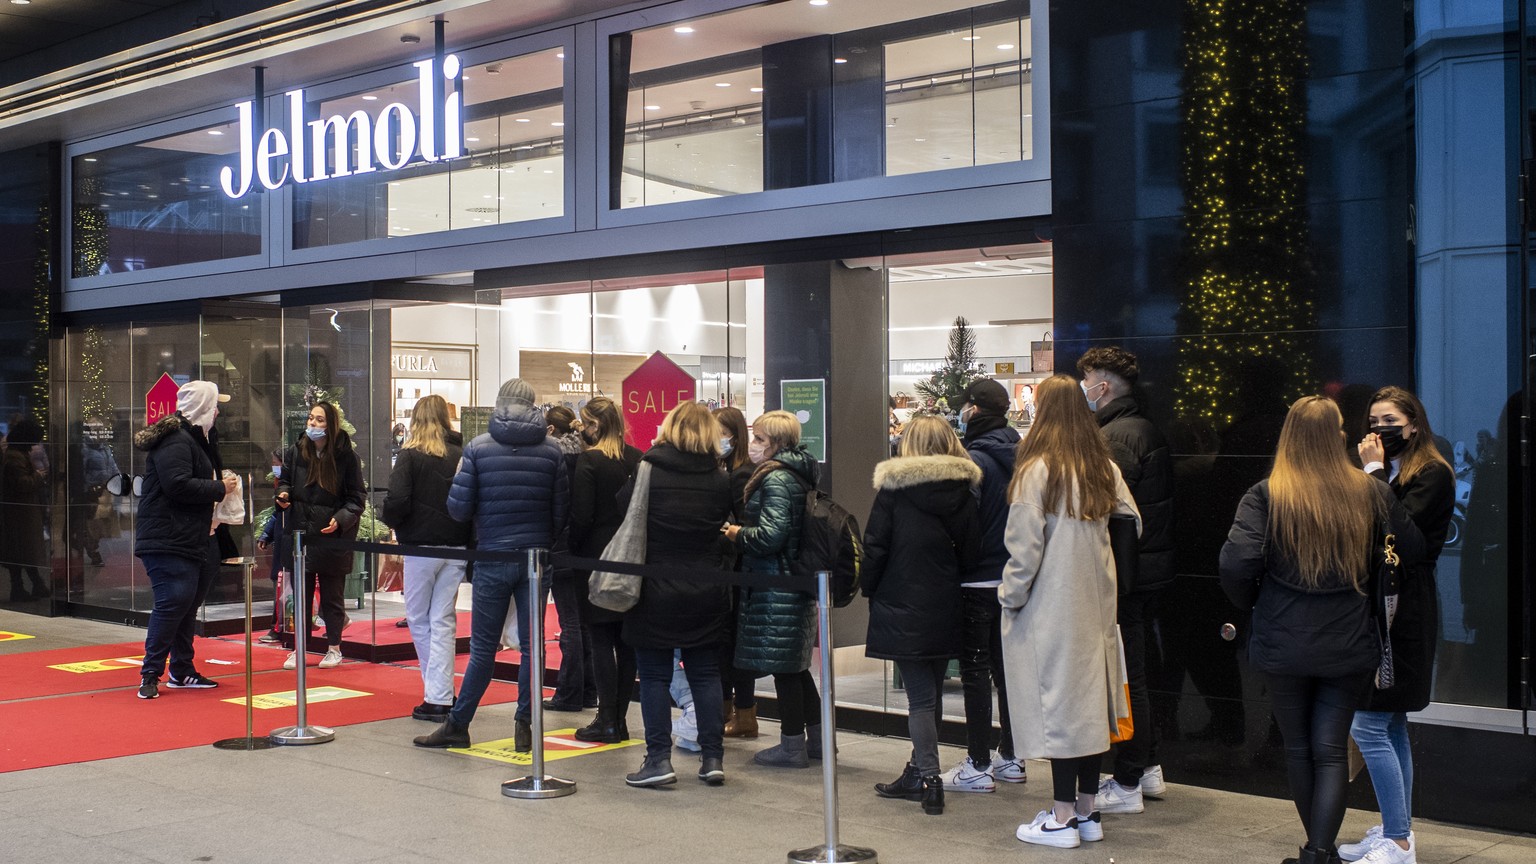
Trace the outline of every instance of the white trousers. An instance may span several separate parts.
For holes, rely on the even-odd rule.
[[[406,617],[420,664],[425,702],[450,706],[454,700],[454,679],[456,647],[456,603],[459,587],[465,577],[466,561],[405,556],[403,560]]]

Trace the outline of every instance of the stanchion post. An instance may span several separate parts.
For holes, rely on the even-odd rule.
[[[291,595],[294,601],[294,641],[296,680],[295,698],[297,710],[296,725],[273,730],[269,737],[274,744],[287,745],[304,745],[324,743],[334,740],[334,731],[328,727],[308,725],[307,718],[306,668],[307,664],[307,636],[309,627],[308,592],[305,588],[306,558],[302,531],[295,531],[293,536],[294,552],[294,566],[290,575]]]
[[[563,797],[576,793],[576,782],[545,775],[542,699],[544,668],[544,653],[543,649],[545,608],[542,586],[547,550],[540,548],[529,548],[527,552],[527,560],[530,620],[526,622],[529,631],[527,637],[530,648],[528,654],[520,658],[522,663],[529,664],[529,693],[532,745],[531,775],[503,782],[501,786],[502,794],[507,797],[524,799],[537,799]]]
[[[787,864],[877,864],[878,858],[874,849],[840,844],[836,765],[835,687],[832,664],[833,644],[830,619],[832,606],[829,571],[817,571],[818,621],[821,674],[821,720],[825,834],[823,845],[792,851],[787,856]]]
[[[252,611],[252,576],[256,559],[248,556],[241,559],[245,581],[245,670],[244,674],[246,730],[245,736],[219,740],[213,743],[214,748],[230,750],[256,750],[267,749],[272,746],[271,740],[265,737],[259,738],[255,737],[253,731],[253,661],[252,638],[253,634]]]

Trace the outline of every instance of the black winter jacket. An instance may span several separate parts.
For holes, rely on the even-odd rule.
[[[544,416],[536,407],[521,404],[495,410],[491,418],[488,432],[477,437],[466,446],[448,498],[448,512],[454,519],[466,522],[473,520],[477,549],[503,551],[539,547],[550,548],[567,519],[569,507],[569,477],[566,457],[558,444],[548,436]]]
[[[147,555],[169,555],[201,561],[208,555],[214,507],[225,495],[224,484],[216,476],[215,466],[207,440],[201,429],[175,413],[134,434],[134,446],[147,454],[141,499],[137,509],[134,554],[141,558]]]
[[[451,517],[447,511],[447,499],[462,453],[461,438],[456,432],[445,443],[445,456],[433,456],[412,447],[400,450],[390,475],[388,493],[383,506],[383,521],[396,532],[396,540],[402,544],[451,546],[462,547],[468,545],[471,535],[470,526]]]
[[[645,454],[644,461],[650,464],[650,490],[646,528],[646,565],[670,565],[687,569],[721,569],[722,562],[718,546],[721,528],[730,514],[729,480],[713,455],[685,453],[668,444],[658,444]],[[679,579],[648,578],[643,581],[639,602],[624,616],[623,640],[635,648],[688,648],[719,645],[725,638],[731,610],[731,591],[727,585]],[[633,489],[633,480],[618,495],[618,503],[627,510]]]
[[[627,508],[620,505],[617,496],[634,474],[643,455],[636,447],[626,444],[623,449],[623,459],[614,459],[595,449],[586,450],[577,458],[571,489],[571,508],[569,543],[573,553],[578,557],[599,558],[621,525]],[[595,606],[587,602],[587,592],[582,590],[582,622],[607,623],[621,621],[625,614]],[[574,573],[575,577],[584,581],[589,578],[591,570],[579,570]]]
[[[1230,601],[1240,609],[1252,613],[1248,644],[1249,661],[1256,670],[1268,673],[1326,678],[1369,673],[1379,665],[1380,651],[1372,616],[1370,596],[1376,571],[1375,547],[1360,550],[1369,563],[1367,583],[1358,592],[1342,574],[1324,580],[1316,589],[1304,586],[1293,562],[1284,558],[1267,541],[1269,494],[1267,479],[1253,486],[1244,497],[1220,556],[1220,582]],[[1423,537],[1388,486],[1381,482],[1379,490],[1403,564],[1411,568],[1423,559]]]
[[[1000,581],[1003,569],[1009,558],[1004,539],[1009,509],[1008,488],[1012,480],[1020,436],[1002,416],[985,415],[971,419],[964,444],[972,460],[981,470],[982,480],[976,492],[979,500],[980,547],[973,566],[962,581],[967,583]]]
[[[861,591],[871,600],[865,655],[888,660],[942,660],[960,655],[962,622],[962,575],[973,570],[979,544],[979,518],[973,488],[983,481],[983,471],[968,458],[949,456],[892,458],[877,465],[874,477],[877,493],[864,536],[864,556],[861,568]]]
[[[341,539],[355,540],[366,505],[366,489],[362,477],[361,463],[347,434],[338,430],[326,447],[333,448],[337,472],[337,489],[334,493],[309,480],[307,464],[298,443],[286,450],[277,495],[288,493],[290,502],[284,525],[289,532],[303,530],[307,539],[319,535],[333,518],[338,529],[329,536]],[[335,575],[351,572],[355,554],[349,550],[308,546],[305,551],[307,572]]]
[[[1132,591],[1151,591],[1165,587],[1173,581],[1175,574],[1175,559],[1173,529],[1173,474],[1171,452],[1161,431],[1142,415],[1134,396],[1124,396],[1100,407],[1095,414],[1105,440],[1141,515],[1143,528],[1140,540],[1137,570]]]
[[[1425,538],[1425,559],[1417,565],[1404,570],[1395,618],[1390,631],[1393,650],[1395,686],[1385,690],[1373,690],[1367,710],[1387,712],[1409,712],[1423,710],[1430,703],[1439,620],[1436,563],[1441,552],[1454,509],[1455,483],[1453,472],[1448,466],[1435,462],[1423,469],[1406,484],[1392,481],[1391,488]],[[1388,476],[1384,470],[1373,475],[1385,483]]]
[[[788,574],[797,559],[804,516],[806,485],[814,486],[819,476],[818,462],[802,447],[777,452],[772,458],[779,465],[748,493],[741,531],[736,539],[742,551],[742,570],[750,572]],[[744,589],[738,623],[735,666],[767,674],[799,672],[809,668],[815,633],[815,598],[796,589]]]

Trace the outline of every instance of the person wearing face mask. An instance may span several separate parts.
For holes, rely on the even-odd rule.
[[[754,672],[737,668],[734,663],[737,617],[733,615],[730,620],[725,640],[721,647],[720,669],[725,710],[724,736],[751,739],[758,737],[759,727],[756,715],[755,684],[756,676]],[[749,459],[747,444],[750,437],[745,417],[739,408],[723,407],[712,411],[724,432],[721,439],[722,467],[729,475],[733,522],[740,522],[743,516],[746,486],[756,466]],[[740,555],[734,544],[728,544],[725,553],[730,570],[740,569]],[[736,608],[741,605],[742,589],[733,589]]]
[[[772,767],[805,768],[811,758],[820,758],[820,725],[809,721],[820,716],[820,697],[809,669],[815,634],[815,598],[796,589],[746,589],[739,612],[735,667],[773,675],[781,718],[781,743],[755,754],[754,763]],[[755,467],[746,487],[742,522],[725,528],[727,538],[741,547],[743,571],[788,575],[798,555],[804,516],[806,488],[816,486],[820,465],[800,443],[801,425],[794,415],[778,409],[762,415],[753,423],[748,455]]]
[[[341,426],[339,409],[334,403],[322,401],[310,408],[303,437],[285,453],[275,504],[286,513],[286,530],[356,539],[366,501],[366,491],[362,478],[361,463],[345,430]],[[318,583],[320,594],[320,615],[325,624],[327,648],[319,668],[334,668],[343,662],[340,648],[345,619],[343,594],[346,574],[351,571],[353,552],[343,549],[321,549],[317,547],[306,550],[303,587],[306,597],[313,596]],[[283,668],[292,670],[297,662],[296,652],[290,652]]]
[[[138,699],[157,699],[159,679],[169,660],[170,676],[166,686],[171,689],[210,689],[218,684],[193,668],[196,615],[217,573],[221,555],[215,534],[214,507],[236,489],[235,477],[220,479],[221,462],[210,438],[219,404],[228,400],[211,381],[191,381],[179,388],[176,412],[135,434],[134,446],[146,454],[142,497],[138,505],[134,554],[142,560],[155,597],[146,636]]]
[[[1365,471],[1388,484],[1425,538],[1424,559],[1405,571],[1390,632],[1395,676],[1394,687],[1373,690],[1366,708],[1355,713],[1350,735],[1359,747],[1374,788],[1382,819],[1359,843],[1343,844],[1338,852],[1345,861],[1363,860],[1375,864],[1414,864],[1417,848],[1411,826],[1412,758],[1406,713],[1426,708],[1430,700],[1437,635],[1438,608],[1435,570],[1454,508],[1454,472],[1436,446],[1424,407],[1415,395],[1399,387],[1386,387],[1372,395],[1368,417],[1370,431],[1357,447]]]
[[[1144,416],[1132,391],[1140,377],[1137,356],[1118,347],[1101,347],[1088,350],[1077,362],[1083,390],[1103,438],[1141,514],[1143,528],[1138,547],[1137,566],[1128,591],[1121,590],[1116,617],[1124,645],[1134,731],[1133,738],[1116,746],[1110,767],[1112,775],[1102,781],[1094,808],[1106,814],[1144,812],[1144,797],[1161,797],[1167,790],[1157,755],[1157,738],[1150,707],[1147,637],[1158,611],[1158,600],[1174,579],[1173,510],[1173,473],[1171,452],[1162,432]]]

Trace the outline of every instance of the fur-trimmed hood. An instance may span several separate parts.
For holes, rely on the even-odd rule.
[[[133,440],[134,446],[139,450],[146,452],[153,450],[158,446],[169,436],[179,429],[183,428],[184,422],[180,414],[169,414],[150,426],[146,427],[135,433]]]
[[[874,473],[873,484],[877,490],[901,490],[924,484],[948,481],[962,481],[969,486],[979,486],[983,474],[971,459],[964,457],[937,455],[893,458],[879,463]]]

